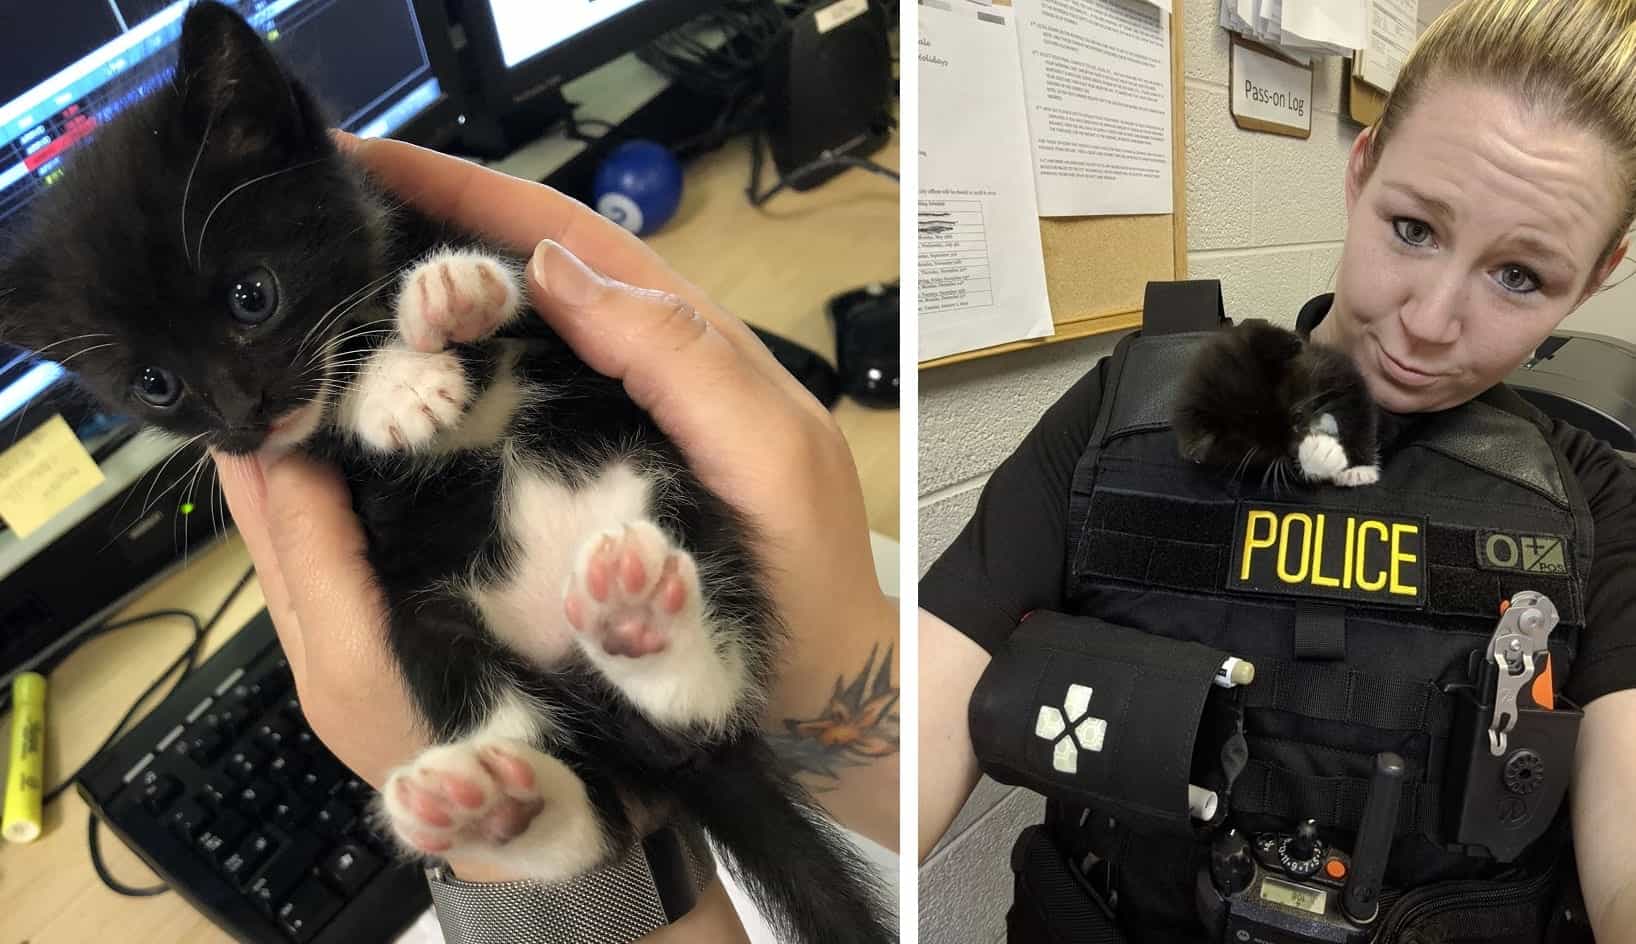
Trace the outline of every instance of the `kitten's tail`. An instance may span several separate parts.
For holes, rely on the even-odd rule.
[[[893,912],[877,892],[870,868],[801,787],[781,771],[771,748],[758,735],[748,734],[710,750],[706,759],[678,774],[672,785],[727,859],[728,870],[757,903],[782,940],[802,944],[893,944],[899,936],[890,923]]]

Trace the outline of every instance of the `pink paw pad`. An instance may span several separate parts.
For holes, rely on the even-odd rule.
[[[668,646],[677,624],[699,597],[697,571],[690,555],[678,548],[653,523],[639,522],[592,538],[583,549],[564,598],[564,613],[572,627],[595,638],[606,653],[634,658],[661,652]]]
[[[414,349],[425,352],[441,351],[449,342],[474,342],[487,337],[518,312],[520,294],[514,275],[498,261],[479,252],[441,252],[412,270],[404,281],[398,304],[399,332]]]
[[[478,845],[502,845],[522,834],[545,807],[532,765],[501,743],[476,747],[460,744],[430,749],[412,765],[392,773],[383,794],[387,818],[400,839],[417,852],[444,856],[459,847]]]

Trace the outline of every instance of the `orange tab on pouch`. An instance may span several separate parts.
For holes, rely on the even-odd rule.
[[[1541,664],[1530,687],[1530,696],[1536,707],[1545,710],[1554,710],[1554,690],[1552,667],[1549,652],[1542,652],[1537,656]]]

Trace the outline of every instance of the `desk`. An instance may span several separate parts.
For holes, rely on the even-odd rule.
[[[738,140],[690,167],[683,202],[676,219],[651,241],[681,272],[739,316],[833,357],[833,337],[822,308],[827,299],[840,291],[898,275],[898,195],[896,184],[860,171],[850,172],[809,193],[783,193],[760,211],[750,207],[741,193],[749,172],[746,146]],[[43,836],[32,845],[0,844],[0,943],[63,944],[146,942],[221,942],[227,937],[173,893],[149,899],[125,899],[106,889],[92,871],[84,839],[88,809],[71,789],[46,810]],[[89,642],[52,675],[49,694],[47,784],[57,784],[88,758],[126,707],[187,645],[192,629],[177,621],[139,626]],[[859,465],[871,528],[894,538],[898,535],[898,414],[842,401],[835,414]],[[250,563],[241,541],[232,534],[128,606],[122,616],[175,607],[206,616]],[[206,654],[215,650],[264,605],[258,584],[250,582],[206,641]],[[129,885],[151,885],[156,879],[137,857],[104,829],[103,846],[110,872]],[[879,158],[888,167],[898,166],[896,141]],[[10,737],[7,715],[0,736]]]

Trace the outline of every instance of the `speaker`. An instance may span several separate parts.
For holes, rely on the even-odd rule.
[[[889,140],[892,124],[890,105],[894,94],[888,18],[880,0],[836,0],[807,10],[789,23],[769,49],[764,82],[767,111],[766,131],[775,164],[790,188],[810,190],[844,170],[844,166],[822,167],[791,177],[796,171],[828,156],[845,155],[864,157],[880,149]]]

